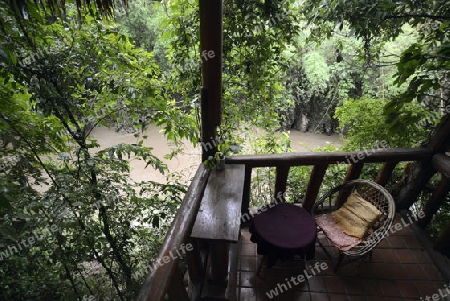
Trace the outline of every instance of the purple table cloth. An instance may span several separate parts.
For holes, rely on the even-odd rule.
[[[278,259],[284,260],[291,259],[296,255],[300,255],[308,260],[313,259],[315,255],[316,226],[315,221],[307,211],[301,207],[287,203],[280,203],[255,216],[253,222],[250,226],[251,237],[251,241],[257,244],[257,250],[258,254],[267,256],[267,263],[269,267],[273,266]]]

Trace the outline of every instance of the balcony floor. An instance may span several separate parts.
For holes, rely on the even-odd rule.
[[[333,273],[334,265],[316,242],[316,259],[306,262],[307,270],[317,262],[325,262],[329,268],[302,282],[295,285],[290,281],[291,289],[285,289],[287,280],[302,274],[305,269],[305,262],[301,260],[277,262],[275,266],[269,269],[263,265],[259,276],[255,275],[262,256],[256,254],[256,245],[250,241],[250,234],[247,228],[242,228],[239,254],[238,277],[238,300],[247,301],[279,300],[294,301],[301,300],[310,301],[330,300],[334,301],[349,300],[372,300],[376,301],[415,300],[445,300],[450,301],[450,288],[450,284],[442,276],[410,227],[405,227],[401,230],[389,236],[374,249],[372,259],[367,258],[363,261],[358,261],[341,267],[337,274]],[[266,294],[278,287],[278,295],[271,298]],[[397,215],[394,224],[400,221],[401,216]],[[438,294],[439,299],[433,299],[433,294]],[[329,251],[336,251],[331,246]],[[279,292],[281,287],[284,292]]]

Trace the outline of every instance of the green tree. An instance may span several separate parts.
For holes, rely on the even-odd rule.
[[[1,230],[0,241],[2,300],[81,300],[84,295],[93,295],[98,299],[130,300],[135,296],[147,271],[145,267],[158,250],[159,244],[185,190],[185,186],[175,179],[168,183],[146,182],[135,183],[129,179],[129,159],[142,160],[152,168],[165,173],[166,167],[162,161],[154,156],[151,148],[143,146],[142,136],[137,132],[136,144],[120,144],[104,149],[98,149],[99,145],[91,136],[92,129],[99,125],[145,130],[146,123],[152,122],[164,128],[173,137],[189,138],[190,133],[175,125],[180,122],[188,127],[194,120],[182,113],[173,100],[166,97],[158,68],[151,53],[136,48],[125,35],[119,33],[116,25],[100,18],[96,13],[79,11],[84,23],[80,23],[76,13],[69,9],[60,17],[50,14],[50,6],[42,8],[27,2],[28,18],[18,16],[14,6],[2,1],[0,8],[2,15],[0,27],[4,34],[0,38],[0,79],[3,84],[0,90],[0,155],[1,159],[0,180],[0,218]],[[134,271],[143,269],[144,273],[135,275]]]
[[[447,103],[449,66],[448,62],[449,52],[449,27],[450,12],[446,1],[429,1],[417,3],[408,1],[401,1],[397,2],[383,1],[371,2],[327,0],[329,1],[309,1],[304,3],[303,10],[308,19],[309,23],[314,25],[314,32],[318,35],[329,35],[347,25],[354,31],[356,37],[363,39],[366,52],[369,58],[378,58],[378,52],[371,52],[372,46],[377,44],[377,41],[387,41],[397,37],[405,30],[404,24],[410,24],[417,32],[417,41],[403,51],[397,64],[397,70],[395,84],[399,85],[406,84],[409,85],[385,106],[385,113],[392,129],[400,134],[405,128],[405,119],[415,120],[414,118],[403,116],[408,110],[402,111],[401,108],[407,103],[416,100],[434,110]]]
[[[282,2],[243,0],[245,1],[225,1],[224,5],[223,68],[223,85],[224,89],[223,102],[222,131],[228,132],[230,137],[239,137],[235,132],[244,129],[248,129],[251,125],[273,130],[279,128],[278,108],[289,104],[289,100],[285,99],[283,83],[287,63],[282,54],[287,44],[292,39],[297,28],[295,17],[296,8],[293,1],[280,1]],[[178,97],[180,104],[186,107],[191,107],[194,114],[199,106],[200,68],[198,3],[190,0],[176,0],[167,5],[169,17],[163,25],[165,32],[164,37],[169,40],[170,44],[168,51],[169,60],[173,68],[168,76],[173,84],[171,92]]]
[[[400,137],[404,134],[408,140],[415,135],[420,139],[423,132],[418,129],[429,125],[435,130],[428,145],[429,149],[435,152],[443,153],[448,150],[448,126],[450,122],[449,114],[449,91],[448,87],[450,66],[448,58],[450,57],[450,9],[447,0],[414,2],[408,1],[399,1],[393,2],[384,0],[372,2],[331,0],[323,1],[312,0],[304,3],[303,10],[309,21],[318,35],[329,35],[347,25],[354,31],[356,36],[363,40],[367,58],[372,59],[378,59],[378,52],[372,53],[372,45],[376,45],[378,41],[388,41],[398,37],[409,24],[416,33],[412,44],[402,51],[396,63],[396,72],[393,84],[400,88],[397,95],[393,95],[385,106],[383,114],[389,128],[389,134]],[[408,181],[403,184],[403,188],[395,196],[398,210],[409,209],[414,202],[419,199],[419,207],[423,205],[426,198],[422,190],[428,181],[432,185],[436,185],[435,171],[428,162],[416,162],[407,172]],[[445,208],[440,215],[436,216],[436,220],[447,221],[437,225],[438,231],[442,230],[444,224],[448,224],[448,215]],[[421,106],[418,110],[410,110],[418,104]],[[423,121],[424,113],[428,116]],[[422,142],[428,142],[426,137]],[[435,123],[436,118],[440,121]]]
[[[115,15],[115,22],[121,25],[120,31],[132,39],[136,47],[141,48],[155,55],[155,59],[161,69],[165,71],[168,68],[166,55],[167,45],[164,44],[164,40],[162,37],[162,33],[164,30],[161,25],[165,18],[167,18],[164,9],[164,4],[155,1],[135,0],[129,3],[127,9],[117,9],[114,11]]]
[[[377,141],[385,141],[389,147],[413,147],[420,146],[429,136],[432,129],[438,121],[429,110],[422,108],[416,101],[403,107],[401,113],[407,116],[413,116],[415,123],[405,119],[405,124],[407,124],[407,130],[400,135],[391,135],[389,131],[389,126],[385,123],[384,106],[390,101],[387,99],[375,99],[367,97],[363,97],[359,99],[350,99],[344,100],[343,104],[336,109],[335,117],[339,120],[340,129],[345,133],[344,138],[348,141],[345,145],[345,150],[356,150],[376,148]]]

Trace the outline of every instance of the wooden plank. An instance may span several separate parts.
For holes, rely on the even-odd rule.
[[[328,167],[327,163],[324,165],[315,165],[312,170],[302,205],[308,212],[311,212],[311,210],[314,204],[316,199],[325,174]]]
[[[202,87],[208,89],[208,101],[210,105],[208,106],[209,122],[208,126],[219,126],[221,122],[222,77],[222,64],[223,24],[223,0],[199,0],[200,30],[200,59],[202,63]]]
[[[430,151],[424,148],[397,148],[399,149],[390,148],[388,149],[379,149],[367,151],[351,152],[303,152],[263,155],[251,155],[233,156],[227,157],[227,163],[234,164],[246,164],[251,167],[289,166],[317,165],[320,164],[350,164],[359,162],[368,163],[376,163],[394,160],[405,161],[414,161],[430,159],[432,154]]]
[[[209,240],[219,240],[231,242],[237,242],[239,237],[240,225],[237,221],[239,221],[241,216],[241,205],[243,193],[245,169],[245,165],[227,164],[225,170],[221,171],[213,170],[209,178],[195,223],[193,227],[191,237]]]
[[[450,180],[443,176],[441,180],[436,188],[433,193],[430,199],[427,203],[424,209],[425,216],[417,221],[418,226],[424,229],[431,221],[434,215],[439,209],[445,200],[447,195],[450,190]]]
[[[160,249],[155,262],[162,262],[165,255],[170,257],[174,250],[178,249],[182,243],[186,242],[188,238],[196,217],[207,181],[210,170],[202,163],[198,169],[190,186],[176,215]],[[161,301],[166,293],[170,283],[167,279],[170,279],[174,274],[177,268],[178,260],[172,260],[165,264],[160,265],[148,275],[144,283],[136,300],[141,301]]]
[[[287,181],[288,176],[290,167],[286,166],[277,166],[276,169],[275,189],[274,194],[274,198],[276,201],[279,197],[279,195],[284,195],[286,191]]]

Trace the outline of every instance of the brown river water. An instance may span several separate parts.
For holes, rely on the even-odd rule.
[[[183,152],[176,157],[170,160],[162,159],[167,165],[170,172],[179,172],[184,179],[189,179],[194,175],[201,160],[201,146],[193,147],[191,143],[187,142],[184,145]],[[343,146],[343,142],[338,134],[330,136],[320,134],[306,133],[294,130],[289,133],[291,141],[291,148],[298,152],[309,151],[318,147],[324,147],[330,143],[337,147]],[[118,133],[113,129],[100,127],[93,130],[92,135],[98,142],[102,148],[113,146],[120,143],[136,143],[140,140],[135,137],[133,133],[127,134]],[[144,146],[153,147],[153,154],[159,158],[163,158],[163,156],[170,153],[172,146],[156,126],[150,126],[145,133],[148,137],[144,142]],[[166,175],[162,174],[150,167],[145,168],[145,162],[133,158],[130,163],[131,167],[131,178],[135,181],[149,181],[166,182]]]

